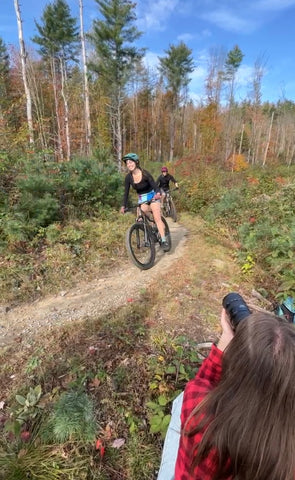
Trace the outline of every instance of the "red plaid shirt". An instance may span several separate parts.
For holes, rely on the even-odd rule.
[[[181,424],[183,428],[187,419],[194,408],[202,401],[209,391],[217,385],[221,376],[222,352],[213,344],[209,355],[203,362],[194,379],[188,382],[184,392],[184,396],[181,414]],[[175,470],[175,480],[211,480],[216,470],[217,454],[215,449],[211,450],[209,454],[194,470],[194,475],[189,474],[192,461],[192,454],[194,445],[199,444],[202,437],[202,432],[199,433],[190,437],[181,434]]]

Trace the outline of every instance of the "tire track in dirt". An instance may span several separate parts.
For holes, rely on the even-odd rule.
[[[36,334],[41,329],[49,330],[55,326],[73,322],[83,318],[103,315],[125,305],[129,298],[138,299],[143,288],[147,288],[155,278],[170,269],[174,262],[182,256],[184,250],[187,231],[181,224],[168,221],[172,238],[172,248],[169,253],[165,253],[159,249],[157,251],[155,264],[151,269],[143,271],[134,266],[126,256],[126,263],[118,269],[112,271],[107,275],[87,283],[81,283],[69,291],[46,297],[31,303],[25,303],[14,308],[5,313],[0,313],[0,346],[5,346],[20,338],[28,340]]]

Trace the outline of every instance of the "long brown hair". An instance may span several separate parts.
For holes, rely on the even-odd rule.
[[[191,435],[204,431],[201,442],[195,448],[193,458],[192,470],[206,457],[212,448],[216,449],[218,458],[215,480],[225,479],[230,477],[236,480],[295,480],[295,327],[282,319],[270,314],[254,313],[240,323],[235,335],[223,355],[222,378],[218,385],[192,413],[184,429],[184,434]],[[197,427],[190,429],[189,425],[195,424],[200,417],[200,413],[204,414]]]

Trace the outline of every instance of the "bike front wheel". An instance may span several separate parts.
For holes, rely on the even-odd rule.
[[[174,221],[175,223],[177,220],[177,214],[175,205],[172,199],[173,198],[169,198],[169,205],[170,215],[171,217]]]
[[[163,214],[165,217],[169,217],[171,213],[170,212],[170,206],[169,201],[166,197],[164,200],[163,207]]]
[[[126,242],[127,250],[132,261],[137,267],[143,270],[146,270],[150,268],[154,265],[155,257],[155,246],[154,241],[152,237],[152,233],[149,228],[146,229],[144,225],[139,223],[134,223],[127,232],[126,237]]]

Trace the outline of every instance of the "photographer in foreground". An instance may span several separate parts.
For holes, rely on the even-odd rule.
[[[185,389],[181,413],[181,433],[175,469],[175,480],[295,480],[295,327],[282,318],[266,313],[254,313],[249,315],[238,324],[235,332],[224,308],[221,315],[222,334],[217,345],[213,345],[209,355],[203,362],[194,379],[188,383]]]

